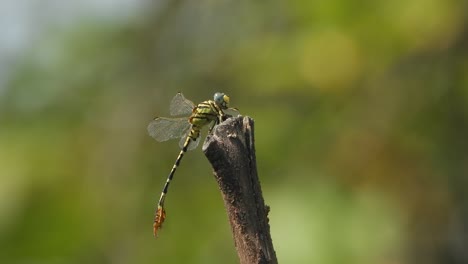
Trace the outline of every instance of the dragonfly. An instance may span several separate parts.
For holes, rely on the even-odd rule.
[[[172,100],[170,106],[170,115],[175,117],[170,118],[164,117],[157,117],[149,123],[147,129],[150,136],[160,142],[166,141],[170,139],[176,139],[180,138],[179,145],[181,149],[179,154],[168,176],[160,196],[153,224],[153,232],[155,237],[161,228],[166,216],[164,205],[165,200],[170,183],[184,155],[187,151],[195,149],[199,145],[201,128],[211,125],[209,129],[210,134],[215,126],[225,120],[228,116],[225,111],[232,113],[238,112],[237,108],[229,108],[229,96],[223,93],[218,92],[214,94],[213,99],[204,101],[196,105],[191,101],[187,99],[179,91]]]

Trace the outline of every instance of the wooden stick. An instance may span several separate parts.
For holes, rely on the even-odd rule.
[[[220,188],[230,223],[236,248],[241,264],[273,264],[278,262],[272,243],[268,217],[269,207],[265,205],[257,172],[256,160],[254,144],[254,132],[253,127],[254,123],[251,118],[239,116],[235,118],[230,118],[213,129],[213,134],[208,137],[203,146],[203,151],[212,165],[215,177]]]

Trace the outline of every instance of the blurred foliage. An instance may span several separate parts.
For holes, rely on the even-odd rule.
[[[196,103],[210,98],[214,92],[221,91],[231,95],[231,105],[255,119],[257,162],[266,203],[271,207],[270,220],[273,241],[280,263],[468,263],[468,196],[466,192],[468,169],[468,17],[466,4],[452,0],[368,1],[228,1],[180,1],[149,3],[140,16],[111,24],[87,17],[70,31],[50,30],[18,63],[0,97],[0,261],[6,263],[238,263],[222,202],[208,163],[199,149],[186,156],[177,172],[166,202],[168,217],[158,239],[152,237],[153,212],[162,186],[178,152],[177,142],[157,143],[146,134],[146,125],[155,115],[167,116],[170,100],[179,90]]]

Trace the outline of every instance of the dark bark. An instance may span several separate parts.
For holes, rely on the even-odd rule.
[[[248,117],[230,118],[216,127],[204,143],[203,150],[214,170],[214,174],[222,194],[233,234],[235,245],[241,264],[277,263],[276,255],[272,243],[268,217],[269,207],[265,205],[257,172],[254,142],[253,120]]]

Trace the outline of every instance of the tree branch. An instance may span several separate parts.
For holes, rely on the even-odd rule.
[[[241,264],[272,264],[277,263],[276,254],[273,247],[268,220],[269,207],[265,205],[257,172],[254,142],[253,120],[248,117],[231,118],[217,126],[206,140],[203,146],[203,150],[214,170],[214,175],[220,188],[230,223],[237,251]]]

